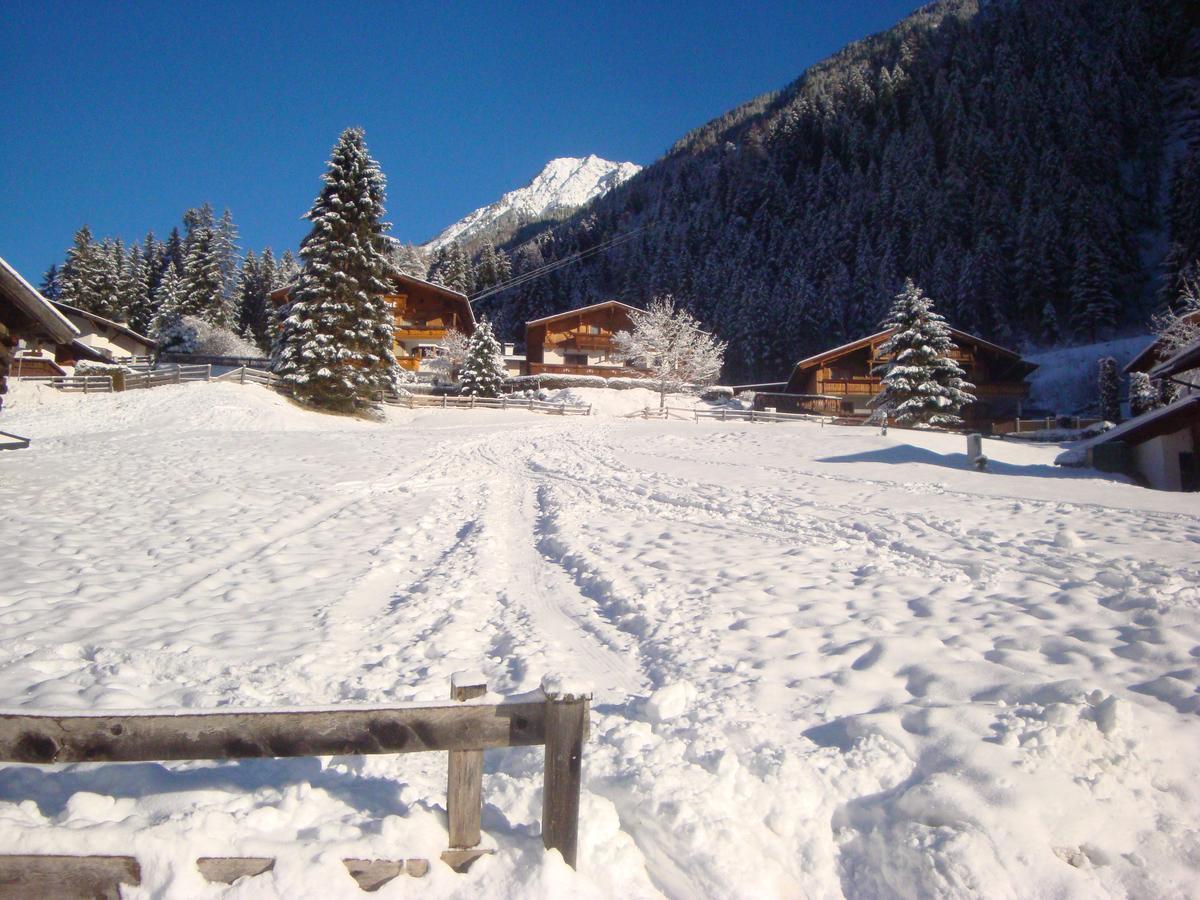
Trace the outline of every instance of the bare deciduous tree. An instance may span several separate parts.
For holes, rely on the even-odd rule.
[[[634,365],[652,372],[660,392],[660,409],[665,407],[665,396],[669,387],[687,384],[710,384],[718,378],[722,369],[726,344],[701,329],[698,321],[686,310],[676,307],[672,297],[668,295],[653,300],[645,311],[630,312],[633,328],[630,332],[619,332],[613,337],[616,350]]]

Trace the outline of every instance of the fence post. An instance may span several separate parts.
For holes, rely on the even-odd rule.
[[[534,408],[534,400],[532,397],[528,398],[528,407],[531,412]]]
[[[507,404],[508,396],[504,395],[501,399],[502,399],[502,410],[507,410]]]
[[[212,379],[212,363],[207,364],[206,375],[206,382],[211,381]]]
[[[83,393],[86,395],[88,392],[88,380],[87,376],[84,376],[83,381]]]
[[[447,803],[449,839],[450,849],[469,849],[479,844],[481,836],[482,777],[483,750],[449,751]],[[461,702],[485,695],[487,691],[486,681],[480,673],[458,672],[451,676],[451,700]]]
[[[443,409],[447,408],[447,395],[443,394],[442,399],[442,404],[441,404]]]
[[[181,367],[178,365],[176,365],[175,374],[175,383],[180,385],[181,381]]]
[[[245,384],[246,372],[246,366],[242,365],[240,373],[240,382],[243,386]]]
[[[545,740],[545,760],[542,823],[543,844],[546,849],[558,849],[569,866],[576,868],[578,844],[578,820],[582,774],[582,748],[587,732],[591,692],[568,689],[560,679],[543,678],[542,689],[546,699]]]
[[[475,395],[471,395],[469,402],[469,406],[470,410],[475,408],[475,399],[476,399]]]

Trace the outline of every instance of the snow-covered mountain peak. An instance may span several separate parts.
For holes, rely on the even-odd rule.
[[[631,162],[611,162],[592,154],[582,158],[564,157],[551,160],[527,185],[504,194],[498,201],[478,209],[447,228],[423,247],[433,251],[452,241],[466,243],[487,237],[501,240],[523,225],[577,208],[602,195],[639,172],[641,167]]]

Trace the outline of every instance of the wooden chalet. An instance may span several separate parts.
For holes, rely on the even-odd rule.
[[[877,368],[889,361],[890,357],[879,352],[880,346],[895,332],[890,328],[797,362],[784,394],[837,399],[844,414],[866,414],[870,400],[881,392],[881,376],[874,374]],[[1030,386],[1025,379],[1038,367],[1014,352],[967,333],[950,328],[954,346],[950,355],[965,371],[967,380],[976,386],[972,392],[979,400],[963,411],[964,419],[977,422],[992,420],[1019,412],[1019,404],[1028,397]]]
[[[79,342],[80,331],[8,263],[0,257],[0,339],[4,345],[0,350],[0,381],[6,376],[64,375],[78,358],[96,358],[91,350]],[[0,384],[0,394],[5,386]]]
[[[620,331],[630,331],[633,327],[630,311],[641,312],[637,308],[615,300],[611,300],[526,322],[525,330],[527,375],[559,374],[636,377],[645,377],[649,373],[629,365],[627,360],[615,352],[614,335]]]
[[[392,307],[394,320],[394,352],[400,367],[410,371],[423,371],[437,354],[437,347],[448,330],[454,329],[468,336],[473,333],[475,326],[474,314],[466,295],[442,286],[408,275],[397,275],[392,278],[394,291],[384,296]],[[287,302],[295,285],[275,289],[269,296],[277,308]]]

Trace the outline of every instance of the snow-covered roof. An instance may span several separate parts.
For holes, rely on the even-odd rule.
[[[0,291],[28,316],[40,324],[54,340],[60,343],[68,343],[80,334],[79,330],[10,265],[7,261],[0,257]]]
[[[91,312],[57,301],[50,301],[57,310],[69,316],[74,315],[115,330],[144,344],[149,348],[153,348],[158,345],[154,340],[132,329],[123,323],[108,319]]]
[[[1166,378],[1193,369],[1200,368],[1200,340],[1196,340],[1178,351],[1173,355],[1151,369],[1149,373],[1151,378]]]
[[[1132,372],[1148,372],[1154,367],[1155,363],[1163,360],[1162,351],[1163,341],[1162,337],[1155,337],[1151,342],[1130,360],[1123,370],[1126,375]],[[1184,316],[1182,320],[1200,324],[1200,312],[1193,312]]]
[[[1190,423],[1200,421],[1200,394],[1191,394],[1168,405],[1145,413],[1082,443],[1070,450],[1068,454],[1082,452],[1098,445],[1118,441],[1134,444],[1142,443],[1153,438],[1176,431]]]
[[[645,312],[641,309],[617,300],[608,300],[569,310],[525,322],[527,327],[536,325],[580,314],[587,311],[609,306],[618,306],[634,312]]]
[[[809,368],[827,360],[866,346],[879,339],[888,337],[896,329],[886,329],[867,336],[806,358],[796,364],[796,369]],[[968,333],[948,326],[948,330],[955,339],[955,343],[966,342],[974,343],[1021,362],[1028,366],[1030,371],[1037,368],[1037,364],[1026,361],[1019,353]]]

